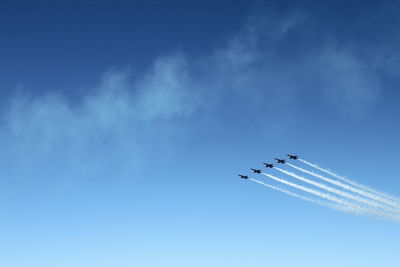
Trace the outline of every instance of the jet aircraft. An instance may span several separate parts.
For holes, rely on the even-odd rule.
[[[275,158],[275,159],[278,163],[285,164],[286,162],[286,160],[282,159]]]
[[[261,170],[251,168],[251,170],[255,173],[260,174],[261,172]]]
[[[273,164],[263,163],[264,164],[266,168],[272,168],[275,166]]]
[[[238,176],[239,176],[243,179],[248,179],[248,176],[247,175],[243,175],[239,174]]]
[[[297,160],[298,158],[298,156],[296,155],[287,154],[287,157],[288,155],[289,159],[292,159]]]

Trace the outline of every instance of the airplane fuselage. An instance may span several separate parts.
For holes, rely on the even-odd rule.
[[[255,173],[256,173],[260,174],[261,172],[261,170],[251,168],[251,170]]]

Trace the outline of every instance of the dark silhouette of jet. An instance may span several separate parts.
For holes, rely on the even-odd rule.
[[[260,174],[261,172],[261,170],[251,168],[251,170],[255,173]]]
[[[272,168],[275,166],[273,164],[263,163],[264,164],[266,168]]]
[[[286,160],[282,159],[275,158],[275,159],[278,163],[285,164],[286,162]]]
[[[297,160],[298,158],[298,156],[296,155],[287,154],[287,157],[288,155],[289,159],[292,159]]]
[[[248,176],[247,175],[243,175],[239,174],[238,176],[239,176],[243,179],[248,179]]]

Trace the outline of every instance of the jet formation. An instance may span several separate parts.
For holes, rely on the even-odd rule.
[[[287,154],[288,158],[291,159],[295,160],[299,159],[299,156],[297,155]],[[286,163],[286,159],[273,158],[277,161],[278,164],[284,164]],[[270,163],[267,163],[263,162],[266,168],[274,168],[274,164]],[[261,174],[261,170],[260,169],[256,169],[252,168],[250,170],[257,174]],[[246,175],[239,174],[239,176],[243,179],[247,179],[250,178]]]
[[[250,169],[252,173],[246,174],[238,174],[243,179],[247,179],[246,183],[251,182],[255,183],[304,201],[325,206],[337,211],[341,211],[347,213],[352,213],[358,216],[363,215],[376,215],[380,217],[400,222],[400,197],[389,195],[353,181],[349,178],[345,178],[328,169],[321,168],[317,164],[306,161],[302,156],[287,154],[285,157],[275,158],[276,162],[262,162],[263,169],[253,168]],[[324,182],[316,182],[320,180]],[[315,172],[310,170],[316,170]]]

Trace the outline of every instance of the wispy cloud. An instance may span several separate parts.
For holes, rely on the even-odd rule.
[[[378,100],[382,89],[379,78],[375,70],[372,66],[371,62],[366,62],[357,57],[356,53],[352,53],[347,49],[340,49],[329,45],[322,53],[317,64],[321,70],[322,83],[323,93],[329,102],[336,104],[340,110],[344,112],[358,115]]]
[[[49,92],[39,95],[33,95],[26,92],[12,96],[8,107],[3,112],[2,138],[3,158],[8,158],[15,153],[20,161],[23,157],[50,157],[63,151],[63,157],[88,157],[83,155],[116,147],[123,148],[129,158],[147,144],[157,142],[169,135],[179,133],[179,129],[189,123],[195,113],[210,111],[216,118],[221,111],[233,109],[234,103],[240,103],[242,111],[261,107],[260,117],[267,115],[269,106],[282,106],[302,101],[305,92],[311,92],[320,101],[335,104],[331,108],[350,113],[361,113],[378,101],[382,90],[381,79],[373,67],[379,62],[376,58],[358,53],[341,37],[320,38],[318,43],[314,42],[315,37],[308,30],[303,34],[304,29],[319,28],[306,12],[294,12],[281,16],[270,10],[266,14],[250,17],[246,25],[235,34],[227,38],[226,42],[218,47],[210,49],[210,53],[195,57],[182,52],[158,57],[149,68],[134,76],[127,70],[115,70],[106,72],[97,86],[87,94],[83,94],[78,105],[72,105],[62,93]]]

